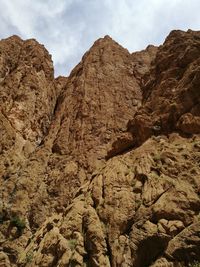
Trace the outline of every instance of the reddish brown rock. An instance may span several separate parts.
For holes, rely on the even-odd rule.
[[[9,177],[9,169],[12,169],[12,165],[18,165],[22,162],[41,144],[42,140],[47,133],[52,118],[56,100],[56,90],[54,85],[53,68],[51,58],[45,48],[34,40],[23,41],[18,36],[13,36],[0,42],[0,49],[1,53],[0,58],[0,67],[1,79],[0,83],[1,129],[2,140],[1,145],[1,172],[4,177]]]
[[[0,99],[1,103],[0,124],[0,177],[1,181],[0,224],[0,266],[106,266],[121,267],[132,266],[136,267],[149,266],[188,266],[191,262],[200,261],[199,213],[200,209],[200,131],[199,78],[200,32],[192,32],[172,31],[161,47],[148,46],[146,50],[131,54],[108,36],[97,40],[68,77],[59,77],[54,79],[51,57],[42,45],[33,40],[24,41],[16,36],[0,41]]]
[[[200,260],[199,247],[199,217],[200,201],[198,188],[200,173],[196,166],[196,160],[199,152],[193,148],[199,138],[194,139],[185,139],[177,135],[172,135],[168,138],[156,138],[150,139],[138,148],[120,156],[115,157],[109,160],[104,168],[98,171],[89,183],[78,190],[72,204],[68,206],[62,216],[56,220],[52,217],[44,224],[42,229],[37,232],[34,238],[21,255],[20,262],[24,261],[28,251],[34,251],[33,266],[40,266],[50,253],[49,264],[55,263],[57,267],[64,259],[67,265],[73,260],[74,264],[82,266],[88,262],[93,266],[150,266],[155,261],[154,266],[162,266],[162,261],[168,266],[182,266],[183,262],[188,263],[188,261]],[[60,243],[62,239],[69,243],[57,259],[54,253],[48,251],[49,243],[55,246],[56,251],[60,251]],[[51,233],[56,231],[60,242],[55,243]],[[36,242],[42,234],[43,238]]]
[[[61,123],[52,148],[52,152],[70,156],[77,159],[83,167],[88,168],[92,170],[100,164],[99,162],[106,157],[111,148],[112,143],[118,139],[123,138],[127,123],[137,109],[141,104],[141,92],[140,87],[136,79],[131,72],[132,64],[131,56],[128,51],[123,48],[109,37],[107,36],[98,40],[84,56],[81,63],[73,70],[67,82],[62,104],[64,107],[58,117],[62,117]],[[122,143],[119,151],[125,149],[130,146],[131,141],[129,137],[125,137],[127,141]]]
[[[132,121],[129,122],[129,128],[135,137],[136,143],[140,144],[142,142],[152,135],[158,135],[162,133],[167,134],[173,131],[177,131],[183,134],[191,133],[199,133],[199,112],[200,90],[198,89],[200,84],[199,68],[200,60],[200,45],[199,32],[190,31],[186,32],[178,31],[172,31],[165,41],[163,45],[159,47],[156,56],[155,61],[149,75],[149,78],[143,88],[143,104]]]

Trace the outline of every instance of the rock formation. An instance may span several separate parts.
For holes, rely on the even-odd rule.
[[[135,267],[165,267],[197,266],[200,261],[200,31],[172,31],[160,47],[148,46],[145,50],[131,54],[108,36],[97,40],[68,77],[59,77],[55,79],[51,57],[44,47],[35,40],[23,40],[15,36],[0,41],[0,212],[0,266],[62,267],[66,266]]]

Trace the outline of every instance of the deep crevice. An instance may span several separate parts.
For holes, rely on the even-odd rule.
[[[112,265],[112,253],[111,246],[110,246],[108,237],[108,235],[105,239],[107,247],[107,253],[109,260],[111,267]]]

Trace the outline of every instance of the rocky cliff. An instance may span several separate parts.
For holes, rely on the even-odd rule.
[[[52,267],[56,266],[145,267],[160,267],[197,266],[200,261],[200,31],[172,31],[160,47],[148,46],[145,50],[131,54],[108,36],[97,40],[68,77],[59,77],[55,79],[51,57],[44,47],[35,40],[23,40],[15,36],[0,41],[0,212],[0,266],[29,266]]]

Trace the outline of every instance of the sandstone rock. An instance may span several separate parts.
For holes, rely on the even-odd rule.
[[[24,41],[15,36],[0,41],[0,101],[1,105],[0,120],[0,179],[1,183],[0,222],[0,266],[100,266],[104,267],[186,266],[195,261],[200,261],[199,213],[200,209],[200,169],[199,78],[200,32],[188,31],[172,31],[161,47],[148,46],[145,50],[131,54],[108,36],[97,40],[68,77],[59,77],[54,79],[51,57],[42,45],[33,40]]]
[[[150,266],[155,260],[154,266],[181,266],[183,262],[187,263],[187,257],[195,260],[199,260],[198,243],[198,214],[200,202],[196,192],[196,181],[200,178],[197,173],[190,181],[190,176],[185,176],[185,164],[187,164],[187,170],[191,170],[195,163],[191,160],[196,155],[193,149],[193,139],[185,139],[178,136],[167,139],[160,147],[160,142],[150,139],[137,149],[123,155],[110,159],[102,170],[97,174],[93,178],[86,188],[83,193],[80,192],[55,225],[63,242],[71,242],[76,251],[73,255],[73,262],[83,267],[86,260],[93,266]],[[155,165],[154,158],[155,153],[159,153],[163,151],[167,154],[174,149],[174,158],[176,158],[176,165],[172,167],[179,169],[179,176],[174,176],[170,166],[164,162],[159,165]],[[155,184],[162,180],[163,190],[151,195],[150,202],[144,202],[144,198],[148,189],[144,190],[150,179],[156,190]],[[38,245],[34,239],[27,248],[29,251],[31,246],[35,247],[35,254],[38,261],[36,266],[42,264],[39,254],[41,245]],[[138,182],[138,169],[144,172],[145,179],[140,178],[142,188],[141,192],[133,191],[134,184]],[[182,150],[179,150],[177,145],[178,141],[186,145],[184,153],[191,156],[187,161],[183,160],[182,155]],[[46,236],[44,240],[52,240],[52,230],[39,230]],[[148,158],[150,167],[148,169],[142,168],[142,164],[141,159],[145,159],[144,162],[145,166]],[[43,253],[48,254],[46,251],[49,245],[43,242]],[[69,262],[71,253],[65,254],[65,262]],[[159,176],[153,174],[156,166],[160,172]],[[189,196],[190,193],[193,197],[186,200],[180,196]],[[159,260],[160,254],[164,257]],[[196,223],[190,225],[195,219]],[[160,226],[165,230],[160,231]],[[58,244],[54,247],[58,250]],[[148,190],[152,190],[150,186]],[[43,227],[47,229],[47,225]],[[167,186],[165,189],[165,182]]]
[[[57,135],[53,144],[53,152],[61,154],[73,156],[80,161],[81,165],[92,170],[100,166],[98,161],[105,159],[110,150],[114,150],[111,145],[118,139],[123,140],[118,146],[112,154],[120,152],[129,147],[132,140],[129,136],[125,137],[126,126],[128,121],[132,116],[141,104],[141,92],[140,87],[136,79],[129,71],[132,65],[131,55],[123,48],[107,36],[98,40],[84,56],[81,62],[72,72],[66,85],[66,90],[63,102],[63,111],[57,116],[62,116],[62,121],[59,127]]]
[[[158,48],[156,55],[155,61],[148,76],[149,77],[142,89],[144,93],[144,98],[142,107],[139,109],[133,120],[129,121],[129,128],[135,137],[135,142],[139,144],[147,139],[150,135],[159,135],[163,133],[165,134],[177,130],[183,133],[199,133],[199,117],[200,113],[199,106],[200,97],[198,88],[200,80],[199,77],[199,64],[200,60],[199,56],[200,47],[199,32],[190,31],[186,32],[178,31],[172,31],[165,41],[163,45]]]
[[[0,266],[5,267],[10,267],[11,266],[10,263],[8,256],[3,252],[0,252]]]

